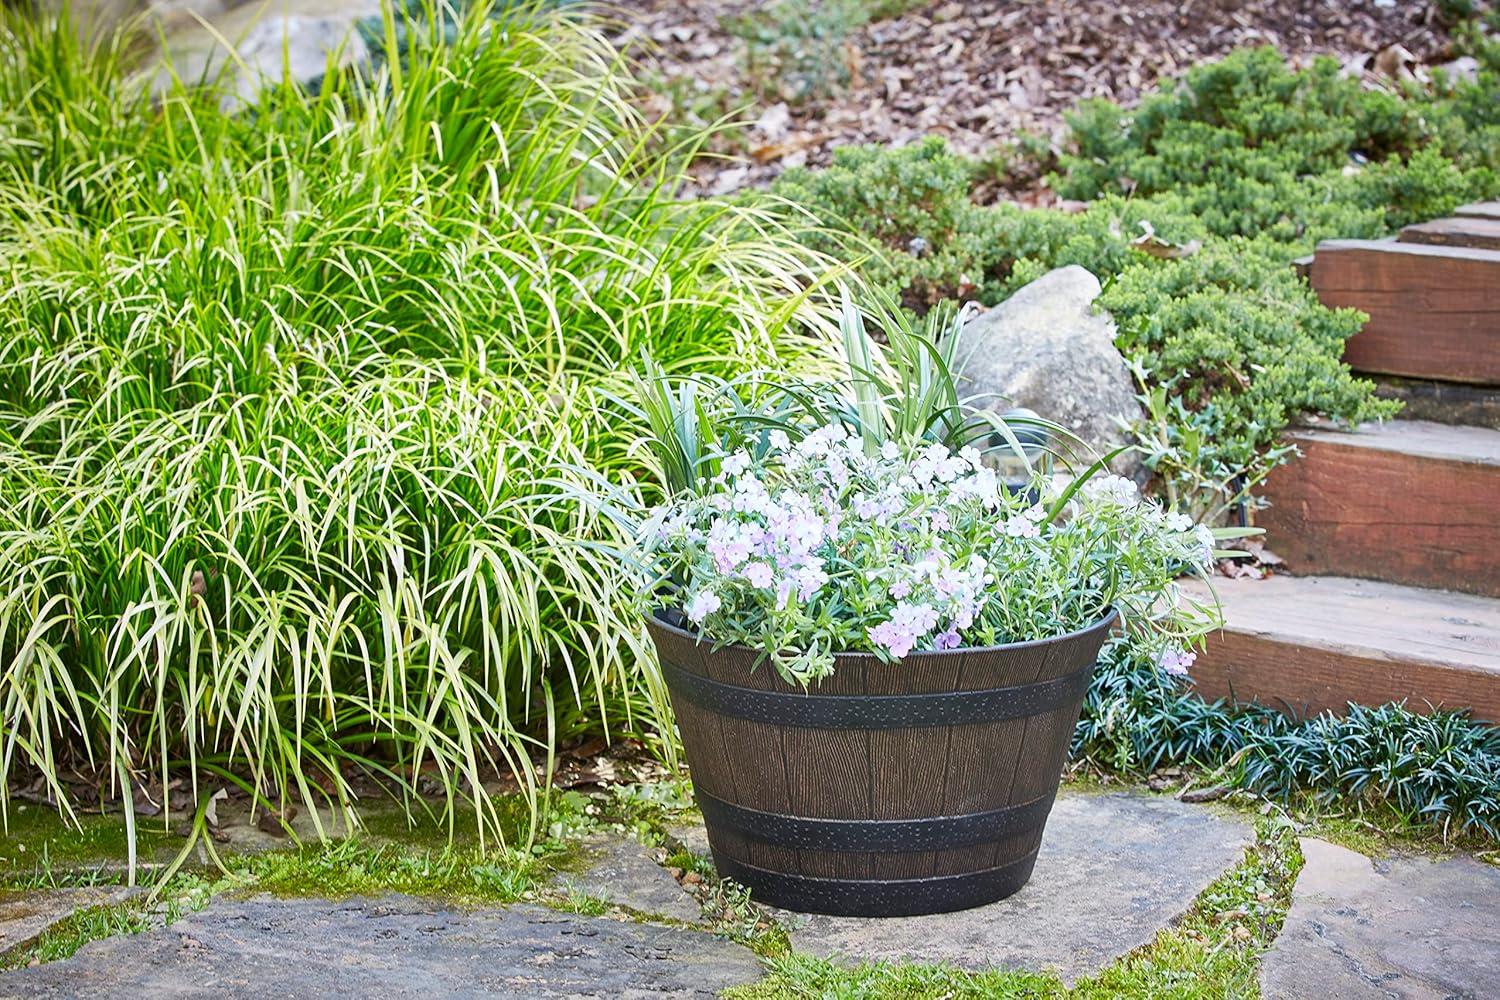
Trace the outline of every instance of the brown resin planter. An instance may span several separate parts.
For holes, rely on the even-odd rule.
[[[1117,617],[1113,609],[1093,626],[1055,639],[911,655],[891,666],[868,654],[838,654],[834,674],[808,691],[782,680],[767,662],[754,667],[757,653],[743,646],[713,647],[659,617],[648,622],[673,703],[718,873],[748,887],[756,901],[795,910],[846,915],[895,916],[958,910],[990,902],[1017,892],[1029,879],[1097,654]]]

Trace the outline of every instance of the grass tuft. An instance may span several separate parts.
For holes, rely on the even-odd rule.
[[[769,211],[674,199],[691,143],[664,150],[632,108],[630,74],[590,20],[566,6],[473,7],[387,11],[370,67],[330,68],[315,90],[273,84],[247,103],[227,100],[228,80],[148,92],[128,34],[83,43],[67,26],[5,11],[0,30],[0,540],[0,788],[34,780],[68,812],[90,794],[121,803],[182,775],[198,796],[235,784],[276,808],[288,801],[354,813],[362,782],[379,781],[410,807],[422,782],[436,781],[446,817],[467,802],[481,835],[503,835],[483,783],[497,772],[514,772],[529,800],[535,835],[550,748],[572,730],[629,731],[665,717],[664,691],[645,665],[636,623],[622,616],[617,567],[589,542],[612,531],[562,487],[571,469],[592,468],[628,480],[641,465],[630,420],[598,402],[621,391],[624,369],[646,350],[667,369],[723,374],[795,359],[815,343],[800,335],[817,272]]]

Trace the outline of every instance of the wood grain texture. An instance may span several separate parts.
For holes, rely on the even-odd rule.
[[[871,734],[868,730],[819,729],[784,727],[782,737],[788,786],[787,812],[795,816],[843,819],[869,819],[876,813],[870,768]],[[798,873],[809,876],[864,879],[872,877],[870,852],[813,851],[800,849]],[[819,683],[819,694],[864,695],[866,664],[876,658],[856,655],[841,662],[833,675]]]
[[[1288,436],[1302,451],[1301,457],[1274,471],[1261,491],[1271,506],[1256,513],[1257,525],[1266,529],[1266,542],[1295,573],[1351,576],[1500,597],[1500,430],[1398,420],[1388,425],[1364,427],[1355,432],[1303,431]]]
[[[737,797],[730,801],[758,810],[781,813],[791,812],[784,727],[718,715],[713,716],[718,722]],[[789,687],[777,676],[769,663],[755,664],[755,655],[746,648],[728,647],[715,651],[700,644],[701,661],[708,676],[723,683],[756,689],[785,690]],[[797,850],[746,839],[746,856],[737,859],[756,866],[778,871],[797,872],[800,864]]]
[[[1398,242],[1443,246],[1457,246],[1500,251],[1500,217],[1491,218],[1479,217],[1457,217],[1435,220],[1404,227],[1397,236]]]
[[[881,788],[885,794],[871,796],[871,817],[878,819],[904,819],[944,815],[945,773],[949,750],[949,729],[935,731],[929,727],[912,727],[869,732],[869,776],[872,789]],[[964,658],[913,653],[903,665],[885,664],[872,657],[864,670],[866,694],[894,694],[912,686],[913,679],[933,693],[956,690]],[[871,856],[871,878],[907,878],[912,871],[935,874],[937,851],[926,851],[903,855],[876,853]]]
[[[1215,580],[1214,588],[1225,609],[1226,628],[1213,636],[1191,672],[1200,693],[1209,698],[1232,696],[1300,714],[1325,710],[1343,711],[1348,702],[1371,705],[1404,700],[1416,711],[1432,706],[1472,709],[1477,718],[1500,723],[1500,602],[1486,598],[1336,577],[1303,578],[1275,577],[1265,580]],[[1206,588],[1196,582],[1187,586],[1203,599],[1208,596]]]
[[[1325,306],[1357,308],[1371,317],[1364,328],[1346,343],[1345,360],[1358,371],[1492,385],[1500,384],[1500,251],[1432,246],[1400,242],[1340,240],[1320,243],[1312,265],[1311,284]]]
[[[720,714],[678,697],[674,703],[695,786],[726,802],[771,813],[813,819],[923,819],[971,814],[1047,798],[1056,790],[1069,738],[1080,708],[1081,697],[1036,716],[974,724],[881,729],[816,728],[753,722]],[[815,686],[816,696],[922,694],[1010,687],[1066,676],[1093,662],[1106,633],[1097,629],[1088,635],[1022,647],[948,653],[917,653],[892,666],[868,655],[839,655],[834,675]],[[1039,844],[1042,826],[948,850],[892,851],[835,851],[785,847],[723,829],[707,823],[714,854],[773,872],[850,880],[916,878],[981,871],[1029,856]],[[680,668],[731,685],[803,696],[801,689],[780,679],[767,663],[754,667],[755,653],[735,646],[715,651],[671,629],[651,628],[660,656]]]

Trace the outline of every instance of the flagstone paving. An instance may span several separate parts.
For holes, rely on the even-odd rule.
[[[20,891],[16,890],[0,890],[0,955],[28,946],[47,930],[82,910],[123,902],[139,890],[115,886]]]
[[[1016,894],[994,904],[960,912],[891,920],[783,914],[794,949],[849,960],[905,960],[946,963],[971,970],[994,967],[1058,972],[1066,983],[1100,970],[1117,958],[1153,940],[1158,931],[1186,911],[1208,885],[1240,861],[1255,837],[1248,823],[1169,798],[1129,793],[1089,794],[1060,794],[1050,818],[1032,880]]]
[[[584,917],[527,905],[470,910],[402,896],[340,901],[307,898],[222,900],[165,928],[90,943],[69,959],[0,975],[0,999],[19,998],[205,996],[273,1000],[343,996],[444,998],[481,996],[667,998],[700,998],[760,978],[760,965],[749,949],[699,932],[600,917]]]
[[[563,873],[554,882],[560,887],[602,900],[641,915],[663,917],[680,922],[693,923],[703,920],[701,907],[673,876],[648,856],[644,847],[634,840],[617,836],[595,837],[583,846],[590,859],[583,873]]]
[[[1306,997],[1397,998],[1404,1000],[1500,997],[1500,870],[1465,856],[1441,860],[1413,858],[1374,861],[1359,853],[1319,840],[1301,841],[1305,864],[1294,888],[1292,906],[1279,936],[1263,961],[1261,979],[1264,997],[1295,1000]]]
[[[311,898],[225,898],[164,928],[90,943],[69,959],[0,974],[0,998],[228,996],[282,1000],[329,995],[605,997],[699,997],[760,978],[763,969],[749,949],[685,925],[702,922],[697,902],[654,860],[652,849],[622,835],[599,835],[585,845],[587,864],[555,883],[617,906],[609,916],[583,916],[532,905],[467,908],[399,895],[337,901]],[[847,961],[890,959],[1058,972],[1066,982],[1096,972],[1145,943],[1184,912],[1210,883],[1239,862],[1255,838],[1249,824],[1228,813],[1138,793],[1063,793],[1057,801],[1031,883],[1006,901],[959,913],[881,920],[776,913],[797,950]],[[1303,840],[1305,862],[1284,929],[1263,963],[1261,982],[1266,997],[1500,997],[1500,871],[1470,858],[1372,860],[1319,840]],[[121,901],[131,890],[106,888],[0,893],[0,951],[17,948],[79,909]],[[672,841],[700,853],[709,850],[701,823],[681,822],[668,829]]]

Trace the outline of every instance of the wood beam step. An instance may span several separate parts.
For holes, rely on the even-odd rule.
[[[1226,627],[1213,635],[1191,671],[1199,692],[1207,698],[1230,697],[1242,702],[1257,702],[1300,715],[1329,710],[1341,713],[1349,702],[1373,706],[1403,699],[1414,710],[1469,708],[1477,719],[1500,723],[1500,600],[1340,577],[1295,577],[1277,575],[1264,580],[1216,578],[1212,584],[1225,613]],[[1185,586],[1195,597],[1208,598],[1208,588],[1197,580]]]
[[[1463,205],[1456,209],[1454,215],[1461,217],[1500,219],[1500,201],[1490,201]]]
[[[1271,506],[1256,512],[1256,524],[1266,529],[1266,545],[1287,561],[1287,567],[1298,574],[1351,576],[1500,597],[1500,430],[1400,420],[1350,431],[1312,429],[1296,431],[1287,437],[1300,448],[1302,456],[1273,471],[1261,492]]]
[[[1318,245],[1309,276],[1313,288],[1325,306],[1357,308],[1371,317],[1363,329],[1346,343],[1345,360],[1358,371],[1486,385],[1500,385],[1500,251],[1393,241],[1333,240]]]
[[[1443,246],[1457,246],[1500,251],[1500,218],[1472,217],[1456,217],[1436,220],[1408,226],[1401,230],[1397,238],[1398,242]]]

